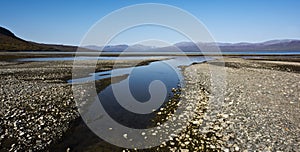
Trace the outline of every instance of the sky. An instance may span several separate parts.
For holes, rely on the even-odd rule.
[[[89,1],[55,0],[10,0],[0,2],[1,7],[0,12],[0,26],[7,28],[23,39],[43,43],[61,44],[70,45],[79,45],[87,31],[98,21],[105,16],[114,11],[124,7],[136,4],[149,3],[157,3],[166,4],[180,8],[190,13],[202,22],[217,42],[260,42],[275,39],[300,39],[300,0],[204,0],[198,1],[194,0],[188,1],[178,0],[162,1],[154,0],[112,0],[108,1],[100,0]],[[171,30],[158,27],[153,27],[145,26],[127,30],[114,39],[111,43],[118,44],[131,44],[148,39],[158,39],[172,43],[176,43],[182,41],[186,41],[185,37]],[[115,24],[120,24],[117,20]]]

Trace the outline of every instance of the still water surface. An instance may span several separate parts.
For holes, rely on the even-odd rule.
[[[164,103],[168,101],[172,96],[171,88],[176,88],[184,84],[182,75],[179,66],[186,66],[195,63],[203,62],[212,58],[198,57],[176,57],[166,60],[153,62],[148,65],[134,67],[115,69],[108,71],[94,73],[90,74],[90,76],[78,79],[70,80],[69,83],[83,83],[86,81],[90,81],[103,79],[111,77],[115,77],[125,75],[129,76],[124,80],[120,81],[117,85],[127,88],[123,86],[129,85],[130,92],[135,99],[140,102],[147,102],[150,98],[149,87],[151,82],[158,80],[162,82],[165,86],[167,91],[165,98]],[[118,102],[125,104],[132,101],[121,100],[123,101],[118,101],[115,96],[112,88],[114,84],[111,84],[99,93],[98,96],[107,113],[115,120],[123,125],[133,128],[145,128],[150,126],[152,117],[153,119],[153,114],[137,114],[129,111],[122,107]]]

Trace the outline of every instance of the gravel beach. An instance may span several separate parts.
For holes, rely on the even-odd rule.
[[[66,83],[67,79],[71,78],[71,66],[67,67],[67,64],[55,62],[50,63],[46,62],[18,63],[20,62],[1,62],[0,79],[0,84],[1,88],[0,95],[1,106],[0,121],[1,126],[0,133],[0,149],[4,151],[27,150],[40,150],[44,149],[58,138],[60,138],[69,127],[68,123],[79,116],[73,100],[71,86]]]
[[[204,87],[204,90],[210,92],[212,86],[210,84],[210,69],[213,68],[217,69],[225,65],[226,76],[225,80],[227,85],[224,89],[224,101],[221,108],[213,113],[217,113],[215,118],[209,118],[212,123],[208,126],[198,125],[200,132],[209,132],[213,135],[210,140],[215,137],[217,140],[210,144],[211,150],[222,151],[296,151],[300,150],[300,117],[299,113],[300,109],[300,79],[299,62],[269,61],[246,60],[238,58],[224,58],[224,63],[219,60],[211,61],[206,63],[193,65],[186,68],[184,73],[189,76],[192,82]],[[205,115],[209,115],[213,112],[208,109]],[[223,121],[218,120],[218,116],[223,117]],[[210,93],[209,98],[215,97]],[[215,125],[220,125],[214,130]],[[208,105],[213,103],[208,101]],[[200,118],[198,121],[203,122]],[[189,149],[191,151],[194,147]],[[203,119],[205,122],[205,117]]]
[[[185,124],[176,123],[176,127],[181,129],[179,134],[172,134],[170,129],[161,131],[170,134],[169,142],[164,142],[159,146],[144,151],[260,151],[298,151],[300,147],[300,94],[300,63],[294,61],[247,60],[239,58],[225,58],[182,68],[185,81],[185,86],[173,89],[174,97],[167,105],[158,112],[155,122],[159,124],[167,120],[179,121],[171,116],[179,105],[186,107],[179,116],[181,122],[189,121]],[[70,124],[79,117],[72,93],[71,85],[65,82],[72,78],[72,61],[32,62],[16,62],[0,61],[0,68],[0,107],[0,151],[44,151],[61,139],[70,128]],[[212,100],[218,98],[212,92],[215,86],[211,84],[211,68],[215,70],[222,69],[226,71],[224,75],[226,86],[222,89],[224,97],[217,106]],[[111,69],[112,61],[102,61],[95,70],[99,71]],[[136,62],[119,61],[124,67],[136,64]],[[87,62],[83,62],[83,66],[92,66]],[[155,131],[144,134],[155,135]],[[163,124],[167,129],[169,124]],[[105,83],[104,87],[110,83]]]
[[[79,114],[73,98],[72,89],[72,85],[66,82],[72,78],[73,61],[30,62],[22,62],[2,60],[0,63],[0,84],[1,88],[0,93],[0,151],[33,151],[46,150],[61,138],[71,126],[72,122],[79,117]],[[144,65],[155,60],[149,60],[141,62],[141,60],[136,60],[124,61],[120,60],[116,61],[110,60],[102,60],[98,62],[95,71],[101,71],[110,70],[115,63],[118,63],[118,68],[127,67],[134,65]],[[110,78],[108,83],[106,79],[102,81],[98,84],[96,81],[97,91],[98,91],[110,84]],[[93,66],[93,61],[80,61],[82,64],[82,71],[84,71],[86,67]],[[79,75],[77,77],[87,76],[85,75]]]

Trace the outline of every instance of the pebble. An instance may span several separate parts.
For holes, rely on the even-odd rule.
[[[274,110],[272,105],[277,105],[279,108],[281,103],[293,103],[291,104],[285,104],[283,107],[295,104],[299,104],[299,95],[295,94],[296,90],[300,90],[299,85],[300,75],[296,73],[289,73],[279,72],[275,70],[264,70],[269,67],[259,64],[252,65],[241,59],[229,59],[232,60],[238,60],[238,62],[232,62],[236,68],[228,67],[229,77],[226,80],[228,85],[225,89],[224,96],[225,102],[218,104],[210,104],[206,101],[208,96],[211,101],[221,101],[214,94],[210,94],[212,87],[210,84],[211,80],[211,73],[203,65],[205,64],[193,65],[184,69],[185,85],[181,90],[185,91],[180,95],[183,100],[180,104],[197,100],[201,106],[195,105],[186,105],[186,114],[177,118],[182,119],[191,112],[197,113],[198,117],[188,119],[191,125],[186,126],[180,134],[178,134],[178,138],[171,137],[169,143],[165,146],[160,146],[161,149],[165,148],[171,151],[179,147],[183,147],[189,144],[190,148],[196,151],[204,151],[201,147],[201,143],[210,148],[205,151],[243,151],[249,149],[257,151],[267,150],[262,147],[268,147],[267,151],[284,150],[296,151],[300,144],[286,139],[299,139],[299,125],[297,126],[297,122],[293,122],[283,117],[288,114],[292,114],[293,118],[300,118],[296,111],[300,111],[299,106],[290,106],[284,114],[280,109],[278,115],[274,115]],[[290,127],[279,127],[276,132],[274,128],[270,130],[268,128],[273,126],[274,124],[283,126],[290,125],[298,130],[285,129]],[[265,146],[271,144],[277,146],[277,148]],[[264,105],[265,102],[270,102],[273,104],[269,104]],[[268,97],[275,95],[272,100]],[[222,68],[215,65],[213,68]],[[278,89],[278,94],[273,91]],[[278,143],[274,144],[277,141],[285,141]],[[201,89],[204,93],[198,93]],[[262,146],[256,145],[260,142]],[[265,88],[272,85],[272,88]],[[189,140],[191,143],[184,143]],[[248,64],[241,66],[238,64]],[[281,94],[280,89],[284,89]],[[263,135],[268,135],[266,139]],[[283,85],[287,87],[278,87]],[[290,135],[288,132],[294,132]],[[288,80],[285,75],[289,76]],[[198,88],[197,84],[201,84]],[[277,99],[281,99],[279,103]],[[286,122],[283,125],[282,121]],[[289,97],[289,101],[286,101]],[[272,141],[269,136],[273,139]]]
[[[0,133],[1,137],[0,142],[0,147],[5,151],[44,151],[52,142],[54,140],[60,139],[69,126],[69,122],[79,117],[74,100],[71,99],[72,93],[71,85],[68,85],[65,81],[60,79],[66,75],[71,75],[71,67],[68,74],[68,69],[64,68],[44,68],[39,66],[35,66],[39,63],[32,62],[6,67],[1,67],[0,74],[1,74],[0,81],[0,104],[1,106],[0,115],[3,109],[4,114],[0,119]],[[34,65],[34,67],[24,70],[24,67],[18,68],[18,66],[29,66]],[[15,141],[13,144],[8,140],[13,136]],[[8,71],[8,68],[12,68],[13,72]],[[68,109],[65,108],[65,104],[69,105]],[[43,77],[46,81],[41,81]],[[2,127],[7,129],[2,131]],[[53,63],[49,63],[49,65],[53,65]]]
[[[230,149],[226,148],[225,147],[224,152],[229,152],[229,150]]]

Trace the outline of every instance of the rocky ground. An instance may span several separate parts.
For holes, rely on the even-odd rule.
[[[71,61],[34,62],[22,62],[1,60],[0,63],[0,120],[0,151],[34,151],[45,150],[63,136],[66,131],[71,127],[69,124],[79,116],[73,97],[71,85],[66,82],[72,78],[72,72],[73,62]],[[131,61],[117,61],[119,68],[135,65],[143,65],[155,60],[151,60],[142,62],[139,60],[133,60]],[[108,60],[106,61],[99,61],[96,67],[96,71],[110,70],[116,62]],[[81,61],[82,71],[89,66],[93,66],[93,62],[89,61]],[[96,86],[101,89],[110,83],[100,83],[104,85]],[[83,75],[78,76],[80,77],[85,75],[83,71]]]
[[[256,150],[263,151],[298,151],[300,148],[300,117],[299,113],[300,109],[300,72],[299,70],[300,64],[292,62],[272,62],[246,61],[239,59],[230,59],[226,61],[226,77],[227,87],[225,93],[225,102],[223,110],[226,113],[230,115],[229,120],[233,123],[230,127],[224,130],[226,132],[232,132],[233,140],[228,144],[229,148],[237,144],[240,150],[248,150],[252,151]]]
[[[56,67],[60,64],[51,63],[33,63],[1,62],[2,64],[0,72],[1,77],[0,86],[1,86],[0,95],[1,106],[0,129],[0,149],[4,151],[27,150],[42,150],[53,142],[63,134],[68,128],[68,123],[78,116],[75,105],[73,101],[71,86],[64,81],[71,77],[71,69],[64,67]]]
[[[168,134],[168,141],[151,149],[142,151],[259,151],[298,151],[300,147],[300,94],[300,64],[295,61],[291,62],[279,61],[247,60],[239,58],[224,58],[224,63],[221,59],[199,64],[195,64],[184,68],[185,86],[173,89],[174,96],[166,106],[159,111],[154,121],[158,126],[162,124],[162,132]],[[0,107],[0,151],[34,151],[43,150],[61,138],[69,128],[71,121],[79,117],[72,94],[71,85],[65,82],[72,76],[72,62],[12,62],[0,61]],[[99,63],[97,70],[109,70],[109,61]],[[141,134],[146,137],[152,136],[158,136],[156,131]],[[210,74],[217,74],[216,79],[212,83]],[[181,111],[176,117],[171,114]],[[124,63],[125,67],[135,63]],[[225,85],[220,88],[218,84]]]
[[[246,60],[239,58],[225,58],[225,59],[216,60],[201,64],[197,64],[184,68],[185,85],[180,92],[179,98],[173,98],[157,115],[155,122],[159,125],[168,126],[163,132],[167,133],[172,130],[167,142],[163,142],[160,146],[150,149],[153,151],[223,151],[227,152],[232,151],[298,151],[300,148],[300,118],[299,114],[300,108],[300,70],[299,72],[300,63],[295,62],[252,60]],[[177,118],[188,119],[185,124],[177,124],[181,130],[177,134],[174,126],[165,120],[177,121],[171,116],[181,105],[185,103],[183,111]],[[212,77],[211,74],[217,74],[217,77]],[[175,96],[178,92],[174,87]]]
[[[193,65],[185,69],[185,75],[188,75],[187,80],[199,85],[205,90],[209,92],[208,109],[204,114],[203,118],[198,118],[192,121],[200,124],[195,126],[186,133],[182,133],[186,136],[190,136],[195,133],[188,133],[194,131],[200,133],[199,137],[206,137],[200,139],[210,141],[206,147],[216,151],[298,151],[300,148],[300,117],[299,113],[300,109],[300,78],[299,63],[291,62],[269,62],[249,60],[245,60],[237,58],[225,58],[224,63],[219,60],[209,62],[202,64]],[[212,69],[220,69],[225,64],[225,79],[226,85],[223,90],[224,96],[224,102],[220,105],[221,109],[216,107],[216,103],[211,101],[216,95],[211,93],[215,85],[211,85],[211,73]],[[193,142],[189,147],[182,147],[191,150],[202,148],[204,145]],[[201,125],[201,122],[207,122],[206,125]],[[188,90],[191,86],[187,85]],[[193,86],[191,89],[196,90]]]

